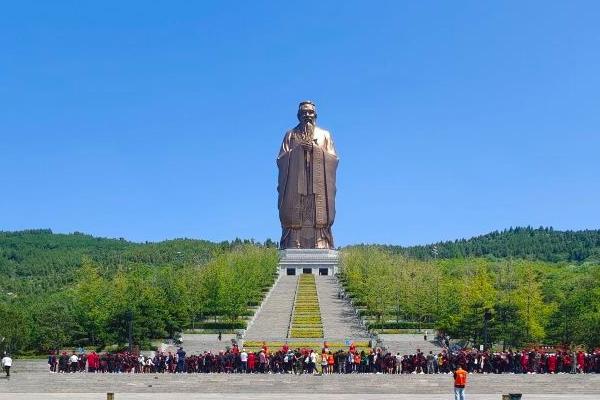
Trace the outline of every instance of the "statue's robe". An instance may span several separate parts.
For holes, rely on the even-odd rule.
[[[330,133],[316,126],[313,133],[313,145],[311,150],[307,151],[299,144],[298,138],[301,137],[300,126],[286,132],[277,161],[279,173],[278,184],[278,203],[279,213],[282,229],[281,248],[334,248],[334,244],[331,229],[335,216],[336,172],[338,160]]]

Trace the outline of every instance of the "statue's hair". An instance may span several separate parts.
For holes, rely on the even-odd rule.
[[[309,100],[306,100],[299,103],[299,108],[303,107],[301,106],[304,105],[312,105],[316,110],[316,106],[315,103]]]

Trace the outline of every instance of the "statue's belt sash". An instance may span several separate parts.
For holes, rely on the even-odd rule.
[[[328,224],[326,194],[324,155],[324,151],[320,148],[315,148],[313,152],[312,162],[313,164],[313,192],[315,196],[315,207],[316,211],[315,222],[315,227],[320,228],[326,227]]]

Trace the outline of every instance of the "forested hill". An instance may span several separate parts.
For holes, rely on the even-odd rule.
[[[81,233],[57,234],[47,229],[10,232],[0,232],[0,274],[5,290],[33,289],[37,291],[68,284],[73,279],[73,273],[80,267],[83,257],[87,257],[103,266],[109,272],[131,264],[164,265],[203,264],[216,255],[242,244],[254,244],[273,247],[277,244],[269,240],[263,244],[239,239],[217,243],[202,240],[178,239],[154,243],[135,243],[120,239],[101,238]],[[409,247],[386,245],[380,246],[393,252],[419,259],[432,258],[437,250],[437,258],[455,258],[488,256],[500,258],[510,257],[553,262],[600,262],[600,230],[568,231],[559,231],[547,228],[516,227],[471,238]],[[24,285],[31,288],[14,287]]]
[[[564,231],[557,231],[550,227],[546,228],[516,227],[471,238],[425,245],[407,247],[388,245],[383,247],[395,253],[399,253],[413,258],[422,259],[432,258],[437,251],[437,258],[456,258],[489,256],[501,258],[506,258],[510,257],[553,262],[600,262],[600,230]]]
[[[111,274],[119,270],[137,264],[153,266],[175,266],[188,264],[203,265],[212,258],[239,245],[247,244],[265,245],[271,247],[277,245],[269,240],[264,244],[260,244],[250,240],[237,240],[217,243],[202,240],[178,239],[154,243],[136,243],[121,239],[112,239],[96,237],[81,233],[57,234],[48,229],[39,229],[11,232],[0,232],[0,276],[3,292],[15,292],[27,294],[44,292],[48,290],[55,290],[72,281],[84,258],[90,259],[103,267],[106,274]]]
[[[0,325],[0,352],[40,352],[74,346],[92,346],[99,349],[109,346],[121,346],[128,341],[130,327],[134,344],[150,348],[150,341],[157,338],[172,337],[187,328],[205,324],[222,329],[234,329],[246,327],[245,316],[251,315],[276,277],[277,256],[273,242],[257,243],[251,240],[216,243],[202,240],[178,239],[152,243],[135,243],[120,239],[99,238],[80,233],[55,234],[48,230],[29,230],[16,232],[0,232],[0,321],[11,321]]]

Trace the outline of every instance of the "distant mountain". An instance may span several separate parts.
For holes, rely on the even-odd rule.
[[[528,226],[512,228],[501,231],[496,231],[483,235],[467,239],[434,243],[434,244],[405,247],[390,245],[381,246],[391,251],[419,259],[426,259],[435,257],[444,258],[479,257],[519,258],[552,262],[574,262],[578,263],[587,261],[600,262],[600,230],[564,231],[557,231],[550,227],[533,228]]]

